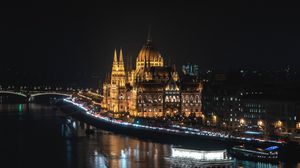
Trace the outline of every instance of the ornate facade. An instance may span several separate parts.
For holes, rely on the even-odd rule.
[[[180,79],[179,75],[174,65],[172,66],[167,66],[164,64],[164,60],[159,51],[154,48],[151,40],[148,39],[146,43],[140,51],[136,60],[135,68],[126,68],[125,70],[122,50],[120,50],[118,58],[116,49],[114,52],[114,56],[111,75],[107,77],[103,85],[103,96],[102,107],[117,114],[119,112],[129,112],[131,116],[151,117],[172,116],[177,114],[181,114],[187,116],[194,114],[197,116],[201,115],[201,96],[202,86],[200,82],[196,80],[192,80]]]

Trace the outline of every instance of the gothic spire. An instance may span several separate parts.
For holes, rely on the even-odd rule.
[[[117,59],[117,53],[115,48],[114,53],[114,58],[113,62],[118,62]]]
[[[112,68],[112,71],[118,71],[118,65],[117,52],[115,48],[114,52],[114,56]]]
[[[122,49],[120,49],[119,62],[125,62],[123,60],[123,56]]]
[[[124,71],[125,70],[124,67],[123,54],[122,49],[120,49],[119,60],[118,64],[119,63],[118,65],[119,67],[119,70]]]

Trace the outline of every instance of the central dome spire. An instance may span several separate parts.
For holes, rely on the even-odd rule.
[[[151,25],[149,25],[147,38],[147,42],[150,41],[148,42],[152,41],[151,36]]]

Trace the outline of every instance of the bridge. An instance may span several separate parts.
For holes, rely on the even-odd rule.
[[[54,90],[55,91],[47,90],[43,90],[35,91],[37,90],[32,91],[28,90],[0,90],[0,95],[3,94],[8,94],[15,95],[23,97],[27,99],[27,101],[31,102],[34,98],[35,97],[45,95],[50,95],[61,96],[68,97],[72,96],[73,92],[71,91],[61,91],[63,90],[58,91]]]

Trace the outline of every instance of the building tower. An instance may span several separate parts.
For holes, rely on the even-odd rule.
[[[119,112],[126,111],[126,96],[125,92],[126,92],[125,86],[126,78],[124,64],[122,49],[120,50],[119,59],[118,58],[116,48],[114,51],[114,57],[112,67],[110,86],[109,97],[109,105],[108,109],[114,112]]]

